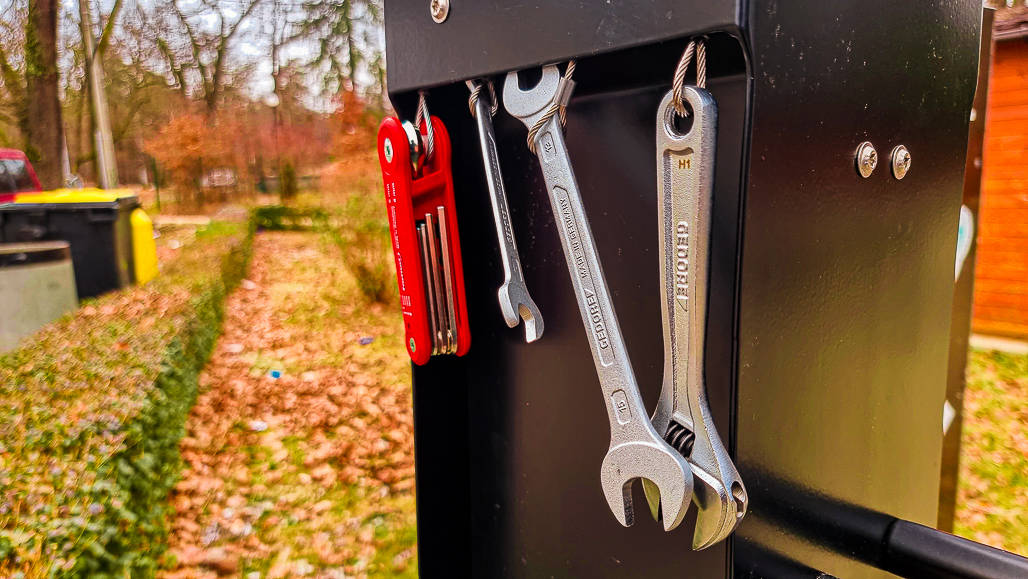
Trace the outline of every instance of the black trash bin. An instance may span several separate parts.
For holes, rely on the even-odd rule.
[[[76,284],[80,298],[94,297],[134,283],[131,212],[140,205],[137,197],[101,193],[55,196],[42,195],[29,199],[19,199],[17,203],[0,206],[0,240],[7,243],[52,240],[65,240],[70,244]]]

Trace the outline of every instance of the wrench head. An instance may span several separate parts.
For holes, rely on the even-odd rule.
[[[739,482],[730,490],[716,477],[694,465],[693,470],[697,480],[695,499],[698,509],[696,525],[694,531],[693,550],[702,550],[723,540],[732,532],[745,514],[747,499],[743,488]]]
[[[498,289],[498,295],[501,311],[507,325],[512,328],[516,327],[522,319],[525,324],[525,337],[526,343],[531,343],[540,338],[543,333],[544,325],[540,310],[530,296],[524,285],[512,283],[508,280]]]
[[[532,127],[556,98],[560,84],[561,75],[556,65],[549,65],[542,68],[542,77],[536,85],[526,91],[520,88],[517,71],[508,73],[505,80],[503,91],[503,100],[504,106],[508,113],[522,121],[528,128]]]
[[[734,467],[728,472],[722,472],[719,476],[711,473],[706,468],[687,459],[693,474],[695,491],[693,499],[697,507],[697,514],[692,545],[694,550],[701,550],[721,542],[732,533],[744,517],[748,508],[748,498],[746,490]],[[643,484],[647,502],[654,520],[660,521],[662,513],[662,497],[659,489],[650,481],[644,479]],[[715,463],[714,468],[721,466]]]
[[[744,488],[739,484],[729,492],[716,478],[694,465],[691,465],[695,478],[695,492],[694,501],[698,508],[692,546],[693,550],[702,550],[723,541],[732,532],[745,514],[747,500]],[[656,486],[648,480],[643,480],[644,490],[651,513],[655,520],[660,521],[662,513],[662,498]]]
[[[634,511],[632,495],[632,484],[635,479],[645,479],[658,489],[663,512],[663,524],[666,532],[677,527],[684,518],[693,494],[693,476],[687,461],[668,446],[652,442],[635,441],[613,446],[608,451],[601,466],[601,481],[604,494],[610,508],[620,523],[626,527],[634,524]]]

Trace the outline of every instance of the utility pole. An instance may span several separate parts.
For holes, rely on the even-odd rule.
[[[90,102],[92,106],[92,123],[97,176],[100,187],[104,189],[112,189],[118,186],[118,177],[116,159],[108,107],[104,87],[104,75],[101,56],[96,46],[93,30],[89,0],[79,0],[80,25],[86,62],[86,74],[89,87]]]

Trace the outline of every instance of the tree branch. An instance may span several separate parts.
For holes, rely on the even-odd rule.
[[[116,0],[113,6],[101,33],[95,49],[97,55],[103,55],[110,41],[115,24],[123,2],[122,0]]]

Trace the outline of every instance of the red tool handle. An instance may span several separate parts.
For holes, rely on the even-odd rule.
[[[404,317],[406,347],[413,362],[419,365],[425,364],[433,353],[426,288],[427,281],[421,267],[422,260],[416,227],[417,219],[427,213],[436,214],[437,207],[444,206],[448,233],[449,266],[452,273],[454,313],[456,336],[456,356],[465,355],[470,347],[470,336],[451,167],[452,151],[448,133],[441,120],[431,116],[434,132],[434,152],[416,176],[413,171],[410,148],[401,122],[393,116],[383,120],[378,134],[378,145],[402,312]]]

